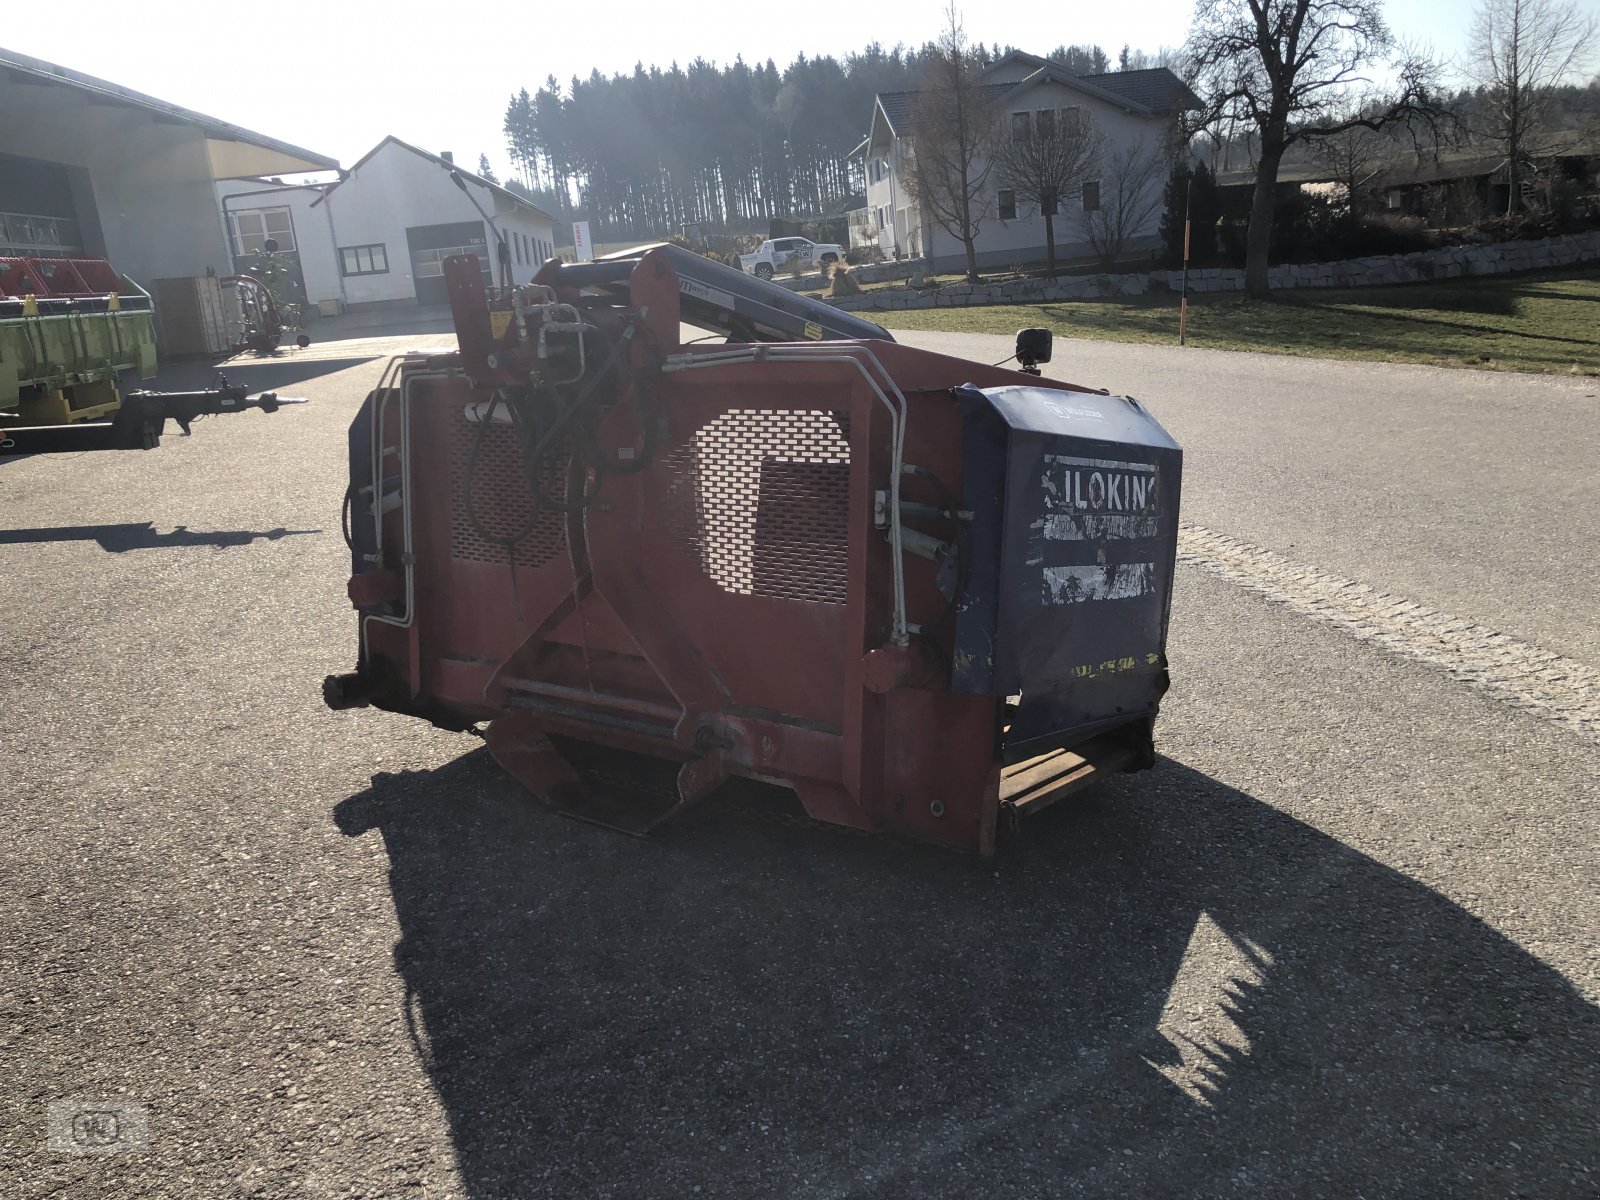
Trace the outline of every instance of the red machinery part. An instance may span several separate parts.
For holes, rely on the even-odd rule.
[[[679,346],[678,277],[660,256],[647,253],[633,269],[625,302],[595,302],[550,264],[527,295],[492,315],[475,258],[446,265],[462,352],[397,362],[351,428],[352,599],[363,616],[357,673],[327,680],[330,706],[376,705],[460,730],[486,720],[488,747],[503,767],[554,808],[642,834],[738,775],[791,787],[812,818],[990,853],[1003,809],[1040,801],[1107,769],[1149,764],[1151,722],[1165,681],[1164,634],[1176,531],[1177,447],[1156,438],[1168,482],[1159,513],[1153,490],[1141,514],[1059,514],[1066,550],[1090,565],[1062,567],[1078,601],[1101,602],[1112,624],[1094,625],[1089,602],[1043,614],[1096,631],[1095,653],[1065,646],[1050,680],[993,651],[995,617],[957,589],[1006,610],[1000,542],[1031,563],[1023,538],[996,535],[977,547],[961,524],[1000,519],[996,504],[972,504],[973,403],[988,410],[982,389],[1021,390],[1092,425],[1129,401],[877,340]],[[628,803],[585,780],[560,751],[557,738],[590,742],[679,762],[676,793],[655,803]],[[1144,536],[1132,567],[1114,562],[1084,590],[1079,584],[1130,529]],[[1007,731],[1030,725],[1025,761],[1008,761]],[[992,647],[985,664],[974,664],[970,645]]]
[[[51,295],[48,284],[40,276],[31,260],[17,257],[0,257],[0,298],[11,299],[21,299],[30,295],[37,297]]]
[[[30,294],[39,299],[103,299],[112,294],[142,296],[122,279],[106,260],[87,258],[11,258],[0,258],[0,298],[19,299]]]

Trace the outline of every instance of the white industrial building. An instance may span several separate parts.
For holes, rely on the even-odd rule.
[[[269,238],[298,268],[308,303],[324,312],[396,305],[444,305],[447,301],[442,273],[443,258],[473,252],[480,257],[486,281],[501,282],[494,232],[477,210],[487,213],[509,246],[511,281],[525,283],[555,253],[554,218],[509,190],[457,167],[449,155],[434,155],[390,135],[334,182],[296,185],[261,179],[220,183],[217,190],[228,223],[238,272],[248,269]]]
[[[549,216],[505,188],[456,169],[449,160],[388,137],[336,180],[283,184],[283,179],[339,173],[337,160],[32,56],[0,49],[0,256],[101,258],[157,296],[157,329],[164,353],[215,353],[231,344],[230,293],[218,281],[249,269],[268,239],[274,240],[304,281],[305,298],[317,309],[445,304],[441,260],[452,253],[477,252],[496,283],[500,280],[492,233],[452,173],[507,237],[514,281],[526,281],[554,252],[554,222]]]
[[[215,194],[217,182],[240,177],[336,170],[335,160],[30,56],[0,49],[0,255],[102,257],[147,288],[156,280],[232,275],[232,260]]]
[[[1031,128],[1039,114],[1076,108],[1091,119],[1103,138],[1102,170],[1110,170],[1119,159],[1138,154],[1161,156],[1164,161],[1144,187],[1154,190],[1126,249],[1137,250],[1156,245],[1161,212],[1159,193],[1165,182],[1177,113],[1200,103],[1182,81],[1165,68],[1079,76],[1044,58],[1014,50],[984,68],[984,94],[999,111],[1004,135]],[[912,202],[905,183],[914,149],[917,91],[877,94],[868,135],[853,153],[863,161],[868,196],[865,218],[852,221],[890,257],[927,258],[937,270],[964,268],[965,247]],[[985,204],[991,214],[982,222],[974,242],[980,267],[1006,267],[1044,260],[1046,237],[1043,214],[1023,197],[1007,190],[991,172]],[[1080,194],[1060,204],[1054,218],[1057,256],[1063,260],[1090,256],[1084,218],[1098,208],[1114,181],[1107,177],[1085,180]]]

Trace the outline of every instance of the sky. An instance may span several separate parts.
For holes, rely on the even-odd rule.
[[[533,92],[547,76],[630,71],[636,62],[664,67],[701,57],[717,62],[774,60],[782,67],[798,53],[843,55],[871,43],[917,45],[936,37],[944,23],[940,0],[810,0],[804,6],[732,1],[717,5],[622,2],[509,6],[406,0],[322,0],[315,4],[253,6],[197,3],[193,0],[65,0],[57,3],[5,4],[0,44],[338,159],[347,167],[389,133],[435,152],[449,150],[470,169],[484,152],[502,177],[510,172],[500,129],[507,99],[523,86]],[[1113,59],[1123,44],[1150,51],[1184,41],[1194,0],[1060,0],[978,4],[965,0],[962,19],[970,39],[1046,53],[1057,44],[1099,43]],[[1462,53],[1471,0],[1388,0],[1386,14],[1397,35],[1446,57]]]

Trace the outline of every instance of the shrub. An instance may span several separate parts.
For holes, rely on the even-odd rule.
[[[1218,223],[1223,214],[1223,199],[1213,171],[1206,163],[1197,163],[1192,170],[1181,160],[1174,164],[1167,181],[1164,194],[1165,207],[1160,226],[1163,248],[1162,263],[1175,267],[1181,265],[1183,258],[1186,191],[1191,229],[1190,260],[1192,265],[1203,266],[1213,263],[1218,257]]]
[[[1475,181],[1462,179],[1437,183],[1424,188],[1421,199],[1421,209],[1431,225],[1437,228],[1457,228],[1474,225],[1484,219],[1485,213],[1483,198]]]
[[[1397,213],[1363,217],[1347,235],[1346,257],[1370,255],[1397,255],[1415,252],[1432,248],[1437,242],[1436,236],[1421,217]]]
[[[832,272],[830,295],[834,297],[839,297],[859,295],[862,289],[851,271],[844,264],[836,264]]]
[[[1220,257],[1230,266],[1241,266],[1245,260],[1248,223],[1248,219],[1235,217],[1226,219],[1218,223],[1216,235]]]
[[[1343,204],[1321,194],[1303,192],[1281,199],[1276,216],[1272,257],[1275,262],[1305,262],[1330,261],[1369,256],[1400,255],[1430,248],[1437,240],[1421,218],[1403,214],[1356,216]]]

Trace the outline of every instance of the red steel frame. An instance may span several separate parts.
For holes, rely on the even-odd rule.
[[[893,550],[874,520],[874,494],[890,488],[891,415],[853,361],[715,361],[733,346],[679,346],[676,278],[645,267],[634,273],[633,310],[646,313],[647,337],[638,339],[634,363],[651,377],[648,407],[617,396],[596,437],[612,451],[646,442],[640,419],[663,421],[667,438],[646,470],[605,478],[601,503],[570,516],[547,515],[541,562],[461,556],[464,410],[486,396],[462,368],[485,349],[463,330],[460,356],[402,365],[396,389],[379,396],[378,460],[402,508],[378,519],[384,562],[405,565],[351,580],[358,604],[393,597],[405,611],[399,619],[364,618],[364,663],[380,662],[406,682],[413,707],[489,723],[488,748],[510,773],[555,807],[643,832],[736,774],[791,786],[811,817],[863,829],[885,829],[985,853],[993,848],[999,804],[1002,699],[947,690],[952,633],[931,561],[905,555],[905,616],[924,632],[894,644]],[[806,482],[848,472],[842,593],[829,600],[791,598],[714,578],[683,534],[682,493],[705,493],[694,471],[726,466],[703,456],[724,445],[718,421],[817,430],[848,444],[848,465],[784,472],[781,455],[761,454],[759,469],[789,490],[780,497],[796,520],[812,520],[833,491]],[[878,364],[905,396],[904,460],[930,470],[961,496],[961,420],[950,389],[963,383],[1083,389],[883,342],[819,343],[808,353]],[[612,797],[594,795],[550,737],[572,738],[679,761],[678,801],[669,811],[624,811]],[[906,499],[934,500],[908,480]],[[677,369],[655,373],[669,355]]]

